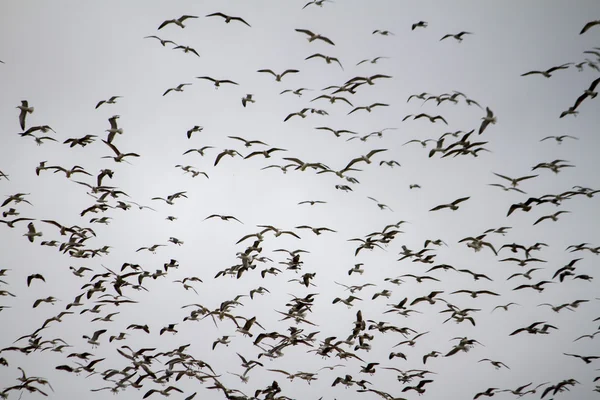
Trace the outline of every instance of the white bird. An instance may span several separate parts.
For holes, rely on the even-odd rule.
[[[478,134],[482,134],[486,128],[490,123],[492,124],[496,124],[497,120],[492,111],[489,107],[486,107],[486,116],[482,118],[483,122],[482,120]]]
[[[30,107],[27,100],[22,100],[20,106],[17,106],[18,109],[20,109],[19,122],[22,130],[25,130],[26,122],[26,115],[34,112],[34,107]]]
[[[42,232],[40,232],[36,231],[35,227],[32,221],[28,225],[28,232],[22,236],[26,236],[31,243],[35,242],[34,241],[34,238],[37,236],[41,237],[43,235]]]
[[[186,28],[185,27],[183,23],[186,19],[193,18],[199,18],[196,16],[188,15],[184,15],[176,19],[166,20],[159,26],[158,30],[162,29],[164,27],[169,24],[174,24],[182,28]]]

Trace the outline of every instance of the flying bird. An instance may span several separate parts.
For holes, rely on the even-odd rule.
[[[182,28],[186,28],[185,27],[183,23],[186,19],[195,18],[199,18],[196,16],[188,15],[184,15],[176,19],[166,20],[162,23],[161,24],[158,29],[159,30],[166,26],[170,24],[174,24]]]
[[[251,25],[246,22],[243,18],[230,16],[224,14],[220,12],[209,14],[205,16],[207,17],[218,16],[224,18],[224,19],[226,23],[230,23],[232,21],[239,21],[243,23],[249,27],[251,27]]]
[[[463,41],[463,35],[472,34],[472,32],[460,31],[462,32],[460,32],[456,34],[447,34],[443,36],[440,40],[441,41],[451,37],[458,41],[459,43]]]
[[[571,63],[568,63],[550,68],[548,70],[542,71],[538,71],[536,70],[527,72],[521,75],[521,76],[525,76],[537,74],[543,75],[544,77],[549,78],[551,77],[551,73],[557,70],[559,70],[568,69],[569,65],[573,64]]]
[[[295,29],[296,32],[304,33],[310,37],[307,38],[309,42],[312,42],[316,40],[320,40],[332,45],[335,45],[333,41],[330,40],[330,39],[319,34],[316,34],[309,30],[303,29]]]
[[[26,122],[26,118],[27,114],[32,114],[34,111],[34,107],[30,107],[28,101],[26,100],[22,100],[20,106],[17,106],[18,109],[20,109],[19,120],[20,126],[22,130],[25,130]]]
[[[300,70],[292,69],[288,69],[283,72],[280,74],[278,74],[269,69],[262,69],[257,71],[257,72],[262,73],[268,73],[272,74],[275,78],[275,82],[280,82],[283,77],[284,76],[289,73],[298,73],[299,71]]]
[[[440,210],[446,208],[448,208],[454,211],[458,210],[459,206],[457,205],[469,199],[471,198],[469,197],[464,197],[456,200],[448,204],[445,204],[439,205],[435,207],[428,211],[435,211]]]

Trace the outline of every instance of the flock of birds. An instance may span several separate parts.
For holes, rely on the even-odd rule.
[[[235,240],[234,264],[218,271],[213,278],[199,268],[184,265],[167,253],[187,244],[173,235],[168,240],[129,249],[128,262],[111,260],[108,229],[121,213],[147,213],[176,224],[179,202],[194,201],[190,188],[134,201],[129,188],[116,186],[123,169],[134,170],[136,160],[145,154],[123,149],[121,138],[127,136],[116,113],[125,96],[113,95],[89,106],[92,112],[110,112],[104,133],[58,139],[61,134],[35,117],[41,105],[22,99],[13,122],[23,140],[32,140],[39,146],[67,146],[74,151],[90,147],[104,153],[100,171],[79,165],[65,166],[42,160],[30,170],[35,179],[50,179],[63,174],[83,196],[89,195],[89,206],[76,212],[79,223],[71,224],[53,217],[34,218],[33,205],[42,199],[33,192],[19,192],[12,165],[0,165],[1,214],[0,227],[3,236],[21,235],[32,244],[56,250],[70,266],[63,271],[77,279],[80,289],[74,295],[63,293],[35,299],[31,308],[49,312],[32,331],[14,339],[2,337],[0,352],[0,399],[21,398],[22,394],[52,395],[51,380],[25,372],[19,362],[49,350],[63,359],[52,368],[63,374],[90,376],[91,392],[131,393],[141,389],[141,397],[212,398],[270,400],[307,398],[297,386],[282,381],[324,382],[335,389],[320,399],[348,398],[342,387],[353,389],[364,397],[400,400],[428,392],[451,359],[479,354],[472,362],[510,371],[504,360],[486,357],[486,346],[470,335],[481,314],[511,312],[514,307],[547,307],[556,313],[597,306],[599,298],[579,298],[559,305],[537,299],[544,290],[555,291],[570,281],[592,284],[594,278],[584,265],[600,253],[600,243],[571,244],[565,249],[571,259],[564,266],[543,258],[548,243],[510,243],[503,238],[512,234],[510,225],[492,228],[458,240],[452,247],[465,245],[469,251],[482,252],[517,271],[504,277],[492,269],[455,267],[443,261],[443,251],[452,244],[448,239],[428,238],[421,248],[412,249],[398,241],[418,223],[393,220],[381,229],[349,240],[356,263],[335,272],[338,293],[332,295],[320,290],[322,273],[308,248],[279,246],[285,238],[303,243],[306,237],[325,238],[345,235],[330,227],[305,224],[283,228],[263,222],[253,227],[234,215],[211,213],[196,227],[201,230],[211,221],[225,231],[233,223],[247,232]],[[374,168],[401,168],[403,163],[391,158],[398,149],[373,147],[335,167],[294,157],[294,149],[268,146],[263,140],[228,135],[228,149],[203,144],[206,128],[196,124],[180,136],[190,143],[200,143],[199,147],[181,148],[182,160],[209,158],[206,171],[181,161],[174,167],[193,178],[210,179],[210,167],[227,168],[228,158],[265,159],[260,170],[278,169],[284,174],[335,175],[338,180],[331,190],[351,193],[361,187],[355,173]],[[406,104],[421,100],[423,105],[461,104],[482,114],[471,130],[447,132],[436,138],[408,140],[402,145],[424,150],[424,158],[468,157],[471,163],[491,150],[490,139],[499,120],[490,106],[483,105],[460,91],[440,94],[420,93],[409,95]],[[509,222],[514,214],[540,210],[533,224],[549,227],[575,210],[562,208],[574,200],[596,201],[600,188],[578,186],[536,197],[525,194],[525,185],[534,180],[544,180],[576,164],[558,158],[533,165],[529,174],[514,177],[502,171],[492,173],[497,180],[489,185],[522,197],[505,211]],[[306,102],[306,107],[280,117],[287,125],[320,115],[325,122],[330,112],[311,105],[343,103],[350,114],[369,114],[391,105],[383,102],[363,103],[360,92],[394,78],[394,71],[360,75],[330,86]],[[566,366],[572,357],[599,367],[600,354],[579,354],[564,350],[565,379],[540,382],[523,377],[517,387],[474,387],[471,398],[533,398],[553,399],[581,384],[600,393],[600,374],[591,382],[576,380]],[[163,325],[135,316],[144,292],[162,296],[161,281],[179,285],[182,296],[197,296],[198,302],[178,305],[186,316]],[[419,345],[431,333],[410,322],[422,314],[444,314],[441,330],[448,321],[461,326],[465,333],[431,349]],[[185,15],[157,24],[157,32],[142,38],[156,41],[157,51],[168,47],[201,57],[196,49],[164,39],[162,35],[200,22],[201,15]],[[400,274],[373,283],[366,279],[375,267],[359,261],[369,252],[392,253],[397,247]],[[0,266],[0,321],[19,300],[18,266]],[[523,73],[523,77],[538,75],[548,78],[569,69],[600,71],[600,47],[586,51],[585,60]],[[552,335],[561,328],[548,317],[521,326],[497,327],[505,336]],[[221,336],[165,348],[161,341],[190,327],[201,325],[200,332],[211,332],[213,323]],[[398,128],[387,128],[367,134],[321,125],[313,129],[331,133],[341,142],[359,140],[367,148],[372,140]],[[228,299],[204,296],[203,285],[232,285],[250,281],[254,287]],[[319,367],[309,371],[283,368],[286,352],[309,353]],[[338,327],[315,323],[312,316],[314,305],[332,316],[351,308],[352,318]],[[583,103],[595,101],[598,77],[557,118],[577,115]],[[460,212],[474,201],[468,196],[443,200],[428,210],[432,213]],[[283,304],[268,303],[255,316],[242,311],[263,296],[280,296],[295,290]],[[244,344],[246,353],[228,354],[229,371],[213,368],[213,354],[227,351],[230,345]],[[333,39],[307,29],[294,29],[323,52],[336,44]],[[404,116],[400,121],[419,120],[444,128],[450,123],[444,116],[421,112]],[[280,84],[300,73],[298,69],[277,70],[257,69],[257,79],[269,76]],[[35,290],[60,273],[40,270],[25,277],[26,287]],[[72,341],[59,337],[61,322],[71,320],[84,332]],[[246,18],[215,12],[205,16],[253,30]],[[451,272],[476,284],[468,289],[449,288],[442,278]],[[349,68],[337,58],[318,52],[304,58],[338,66],[342,74]],[[371,350],[383,347],[385,332],[398,343],[386,349],[388,359],[373,361]],[[195,78],[218,89],[238,82],[204,75]],[[193,84],[185,82],[156,94],[167,99]],[[462,42],[474,32],[447,33],[438,40]],[[312,89],[301,87],[282,90],[279,95],[304,97]],[[531,305],[518,304],[510,298],[516,292],[529,291]],[[242,108],[258,107],[260,102],[253,93],[241,97]],[[298,207],[325,207],[327,200],[313,199],[298,202]],[[600,328],[583,333],[573,342],[597,340]],[[375,67],[385,56],[359,61],[354,68]],[[540,141],[578,141],[576,135],[546,136]],[[488,309],[479,305],[479,298],[507,299]],[[333,6],[329,0],[308,1],[302,9]],[[508,290],[492,290],[484,283],[505,279]],[[431,29],[427,21],[415,21],[406,32]],[[590,21],[579,34],[599,29],[600,21]],[[382,212],[394,213],[389,206],[368,195]],[[156,262],[142,265],[133,260],[145,253]],[[138,337],[150,335],[153,346],[139,346]],[[197,390],[185,391],[183,377],[196,383]],[[371,35],[394,36],[400,33],[377,29]],[[269,384],[253,386],[253,375],[259,375]],[[118,318],[126,309],[133,313],[132,322]],[[10,367],[19,371],[16,380],[8,381]],[[277,284],[268,284],[277,274],[286,277]],[[279,322],[265,321],[273,309]],[[382,385],[375,384],[375,374],[385,378]],[[408,189],[418,191],[422,185],[413,182]],[[408,297],[407,286],[421,294]],[[433,285],[434,290],[420,290],[420,285]],[[339,328],[343,335],[326,333]]]

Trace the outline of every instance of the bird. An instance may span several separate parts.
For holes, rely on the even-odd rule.
[[[315,54],[309,56],[304,59],[307,60],[315,58],[322,58],[327,64],[331,64],[333,62],[339,63],[338,64],[343,71],[344,69],[341,63],[338,58],[324,55],[319,53],[315,53]]]
[[[255,103],[255,101],[252,94],[247,94],[246,96],[241,99],[241,100],[243,107],[246,107],[246,104],[249,103]]]
[[[585,24],[579,34],[581,35],[583,34],[593,27],[597,25],[600,25],[600,20],[594,20]]]
[[[482,122],[479,129],[478,134],[481,135],[489,124],[495,124],[497,123],[497,119],[494,115],[492,111],[489,107],[486,107],[486,116],[482,118]]]
[[[477,362],[482,362],[486,361],[492,364],[496,369],[500,369],[502,367],[506,367],[504,368],[510,369],[507,365],[502,362],[498,361],[496,361],[486,358],[484,358],[480,360]]]
[[[563,140],[567,138],[573,139],[575,140],[579,140],[578,138],[573,136],[567,135],[562,135],[558,136],[549,136],[545,137],[539,141],[544,141],[550,139],[554,139],[559,145],[562,144]]]
[[[294,69],[287,69],[280,74],[275,73],[275,72],[270,69],[261,69],[256,72],[263,73],[268,73],[274,76],[276,82],[281,82],[281,80],[286,74],[291,73],[298,73],[301,71]]]
[[[570,211],[566,211],[562,210],[553,214],[544,216],[539,218],[533,225],[535,225],[547,219],[551,219],[553,221],[557,221],[560,214],[566,213],[570,213]]]
[[[389,59],[389,57],[381,56],[379,56],[372,59],[366,59],[362,60],[356,64],[356,66],[360,65],[364,63],[368,62],[372,64],[376,64],[380,59]]]
[[[203,79],[208,80],[213,82],[216,89],[218,89],[222,83],[227,83],[235,85],[237,85],[239,84],[235,82],[227,79],[222,80],[218,80],[207,76],[204,76],[200,77],[195,77],[198,79]]]
[[[188,46],[178,45],[174,47],[173,46],[173,50],[181,50],[185,53],[191,53],[197,56],[198,57],[200,57],[199,53],[193,48]]]
[[[217,155],[217,156],[214,163],[214,166],[216,166],[222,158],[226,155],[233,157],[238,156],[243,157],[240,153],[235,150],[230,149],[226,149]]]
[[[565,355],[570,356],[581,359],[583,361],[587,364],[589,364],[594,360],[600,359],[600,356],[583,356],[575,354],[566,353],[562,353]]]
[[[177,87],[168,89],[163,93],[163,97],[164,96],[170,92],[173,91],[179,92],[183,92],[183,89],[185,86],[192,85],[191,83],[181,83],[183,84],[179,84]]]
[[[203,220],[206,220],[212,218],[219,218],[224,221],[228,221],[231,219],[232,219],[238,222],[242,223],[240,220],[233,216],[227,215],[211,214],[213,215],[210,215]]]
[[[462,32],[460,32],[456,34],[447,34],[443,36],[440,40],[441,41],[446,39],[447,38],[451,37],[458,41],[460,44],[463,40],[463,36],[468,34],[472,34],[472,32],[460,31]]]
[[[101,141],[111,148],[116,155],[115,157],[111,156],[104,156],[101,158],[111,158],[116,162],[118,162],[127,161],[123,159],[126,157],[140,157],[140,155],[136,153],[122,153],[111,143],[107,141],[103,140]]]
[[[428,23],[424,21],[418,21],[420,22],[413,23],[411,29],[412,30],[414,30],[419,27],[426,28],[428,25]]]
[[[355,158],[349,162],[345,168],[343,169],[347,170],[350,169],[353,165],[359,162],[364,162],[368,164],[372,164],[371,157],[378,153],[383,152],[388,150],[386,149],[374,149],[365,155]]]
[[[198,18],[198,16],[186,15],[184,15],[176,19],[166,20],[162,22],[158,28],[158,30],[159,30],[166,26],[170,24],[174,24],[180,27],[181,28],[185,28],[184,24],[182,23],[187,19],[194,18]]]
[[[107,100],[102,100],[98,102],[95,108],[96,109],[97,109],[103,104],[115,104],[117,99],[120,98],[122,98],[122,96],[112,96]]]
[[[164,40],[157,36],[153,35],[151,36],[147,36],[143,38],[151,38],[155,39],[159,41],[163,47],[166,47],[166,44],[169,43],[174,45],[175,47],[178,44],[170,40]]]
[[[207,17],[218,16],[224,18],[224,19],[226,23],[230,23],[232,21],[239,21],[243,23],[249,27],[251,27],[251,25],[246,22],[243,18],[239,17],[235,17],[226,15],[220,12],[209,14],[205,16]]]
[[[384,36],[394,35],[395,34],[390,31],[386,30],[375,30],[371,33],[374,34],[378,34]]]
[[[28,101],[26,100],[22,100],[20,106],[16,107],[20,110],[19,119],[20,126],[22,130],[25,130],[26,122],[26,118],[27,114],[32,114],[34,111],[34,107],[30,107]]]
[[[370,113],[374,107],[388,107],[389,105],[390,104],[378,103],[374,103],[368,106],[361,106],[353,108],[348,114],[349,115],[359,110],[365,110]]]
[[[320,40],[325,42],[331,45],[335,45],[333,41],[330,40],[330,39],[319,34],[316,34],[309,30],[303,29],[295,29],[296,32],[303,33],[309,36],[308,38],[307,38],[309,42],[312,42],[316,40]]]
[[[575,104],[569,109],[575,110],[579,107],[582,102],[587,98],[594,99],[598,94],[599,93],[595,91],[596,86],[600,83],[600,78],[598,78],[591,83],[588,89],[585,90],[583,94],[579,96],[575,102]],[[569,135],[565,135],[565,137],[567,136]]]
[[[435,211],[440,210],[446,208],[448,208],[454,211],[458,210],[459,206],[457,205],[459,204],[471,198],[469,197],[471,196],[467,197],[460,198],[448,204],[445,204],[439,205],[435,207],[428,211]]]
[[[552,76],[551,73],[557,70],[559,70],[568,69],[569,65],[573,64],[571,63],[568,63],[550,68],[548,70],[542,71],[538,71],[536,70],[527,72],[521,75],[521,76],[525,76],[537,74],[543,75],[544,77],[549,78]]]
[[[512,187],[515,188],[518,186],[519,182],[537,177],[539,175],[533,175],[525,176],[517,178],[513,178],[503,175],[493,172],[493,174],[499,177],[507,180],[511,182]]]
[[[186,135],[188,139],[191,139],[192,134],[196,132],[203,132],[201,131],[205,128],[204,127],[196,125],[191,128],[192,129],[187,130]],[[185,152],[184,154],[186,154]]]
[[[35,237],[42,237],[44,233],[37,231],[36,230],[34,224],[31,221],[28,225],[28,232],[22,236],[26,236],[31,243],[33,243]]]

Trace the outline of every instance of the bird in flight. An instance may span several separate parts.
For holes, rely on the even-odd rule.
[[[309,30],[303,29],[295,29],[296,32],[303,33],[309,36],[308,38],[307,38],[309,42],[312,42],[316,40],[320,40],[332,45],[335,45],[333,41],[330,40],[330,39],[319,34],[316,34]]]
[[[251,27],[251,25],[246,22],[243,18],[237,17],[229,16],[220,12],[209,14],[205,16],[207,17],[218,16],[224,18],[224,19],[226,23],[230,23],[232,21],[239,21],[243,23],[249,27]]]
[[[544,77],[549,78],[552,76],[551,73],[557,70],[559,70],[568,69],[569,65],[573,64],[571,63],[567,63],[559,66],[555,66],[544,71],[538,71],[536,70],[527,72],[521,75],[522,76],[527,76],[537,74],[543,75]]]
[[[170,24],[174,24],[182,28],[186,28],[185,27],[183,23],[186,19],[195,18],[199,18],[196,16],[188,15],[184,15],[176,19],[166,20],[162,23],[161,24],[158,29],[159,30]]]
[[[443,36],[440,40],[441,41],[451,37],[458,41],[459,43],[463,41],[463,36],[468,34],[472,34],[472,32],[460,31],[462,32],[460,32],[456,34],[447,34]]]
[[[435,211],[440,210],[446,208],[448,208],[454,211],[458,210],[459,206],[458,205],[463,202],[471,198],[469,197],[464,197],[456,200],[450,203],[446,204],[439,205],[435,207],[428,211]]]

